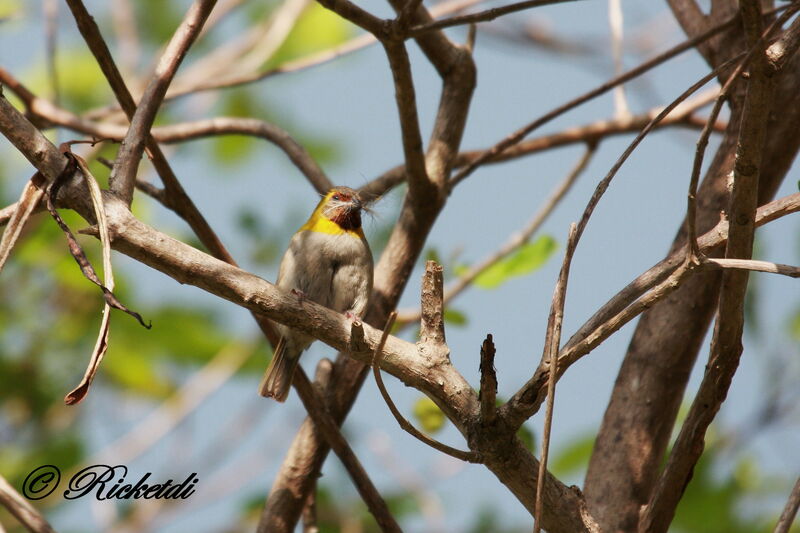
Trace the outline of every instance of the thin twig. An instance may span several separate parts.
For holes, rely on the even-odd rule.
[[[342,435],[338,426],[328,412],[302,368],[298,366],[294,375],[293,383],[309,416],[313,419],[317,427],[346,468],[361,496],[368,508],[375,518],[382,531],[397,532],[402,531],[391,513],[386,503],[369,478],[363,467],[347,441]]]
[[[577,244],[577,227],[573,222],[570,226],[565,254],[560,273],[554,290],[547,330],[544,351],[542,357],[542,364],[548,364],[547,401],[542,439],[541,456],[537,481],[534,533],[541,531],[542,495],[549,453],[556,383],[557,379],[558,356],[560,349],[560,343],[566,292],[571,264]]]
[[[618,117],[567,128],[561,131],[523,141],[489,160],[484,164],[496,164],[558,147],[581,143],[589,144],[598,142],[608,137],[628,133],[637,133],[651,121],[662,109],[655,108],[646,112],[626,117]],[[713,101],[719,89],[711,89],[680,105],[657,125],[658,129],[676,126],[700,129],[706,125],[706,119],[695,116],[697,110]],[[401,165],[392,168],[362,187],[361,192],[371,197],[380,196],[406,180],[405,167]],[[485,154],[489,149],[463,151],[459,153],[454,163],[454,168],[464,167]],[[725,130],[727,123],[716,121],[714,125],[714,131],[720,132]]]
[[[598,184],[582,215],[577,227],[576,240],[576,246],[580,239],[596,207],[616,174],[630,155],[660,120],[666,116],[683,101],[700,88],[718,75],[723,70],[741,58],[742,54],[724,63],[703,77],[685,91],[668,105],[645,126],[617,160],[607,174]]]
[[[383,382],[380,372],[380,365],[382,358],[382,351],[388,337],[397,315],[396,311],[392,311],[389,316],[379,343],[374,351],[371,366],[376,383],[383,398],[401,428],[425,444],[443,453],[466,462],[475,463],[481,463],[481,456],[475,452],[459,450],[433,439],[416,429],[401,413],[392,400]]]
[[[147,148],[154,165],[165,186],[165,205],[174,211],[187,222],[199,239],[213,256],[235,266],[235,261],[184,189],[169,164],[160,147],[149,132],[146,136]],[[67,0],[80,31],[91,51],[97,60],[119,103],[130,120],[132,120],[137,108],[132,96],[115,63],[97,25],[80,0]],[[256,314],[254,316],[261,330],[274,346],[277,342],[278,336],[272,324],[266,319]]]
[[[460,25],[474,24],[480,22],[490,21],[504,15],[528,9],[550,5],[575,1],[577,0],[528,0],[471,14],[453,17],[413,27],[408,32],[408,37],[417,37],[425,33],[432,31]]]
[[[608,0],[608,5],[609,23],[611,39],[611,45],[614,68],[614,74],[619,76],[623,71],[623,30],[624,26],[621,0]],[[626,99],[624,85],[621,84],[614,88],[614,96],[615,116],[622,117],[629,115],[630,111]]]
[[[641,528],[657,533],[667,530],[696,464],[703,452],[706,431],[718,412],[727,395],[742,353],[741,337],[744,325],[744,300],[748,282],[748,271],[726,270],[723,274],[717,315],[708,362],[702,381],[663,470],[641,515]],[[777,21],[764,32],[760,2],[756,0],[742,0],[739,7],[750,53],[748,57],[753,55],[737,145],[733,184],[730,195],[729,214],[731,222],[725,253],[725,259],[750,259],[752,254],[760,172],[771,99],[774,92],[774,84],[768,69],[763,42],[778,25]]]
[[[178,79],[167,93],[166,100],[176,98],[203,91],[229,88],[261,81],[277,75],[298,72],[324,64],[367,47],[378,42],[375,36],[370,33],[364,33],[340,45],[293,60],[288,61],[278,66],[263,71],[237,75],[233,75],[197,80],[194,85],[185,85]],[[464,10],[485,0],[450,0],[433,6],[430,10],[431,16],[439,16]]]
[[[216,3],[216,0],[197,0],[192,5],[170,41],[157,66],[154,73],[143,94],[132,118],[130,127],[117,156],[109,181],[110,190],[119,196],[129,206],[132,199],[139,162],[143,153],[148,134],[162,101],[171,82],[189,48],[194,42],[208,16]]]
[[[790,530],[800,506],[800,477],[798,477],[774,530],[774,533],[789,533]]]
[[[34,211],[39,206],[40,202],[44,195],[44,189],[37,186],[36,182],[38,177],[38,173],[24,185],[19,201],[11,206],[16,208],[8,215],[8,226],[0,239],[0,270],[1,272],[24,228]],[[0,212],[0,221],[4,218],[5,209]]]
[[[532,237],[547,219],[586,168],[597,148],[597,144],[590,142],[579,160],[564,179],[558,184],[549,197],[521,232],[515,233],[498,250],[475,265],[471,266],[454,281],[444,292],[444,303],[445,307],[455,298],[471,285],[477,277],[497,263],[517,250],[530,241]],[[402,324],[418,321],[420,317],[420,311],[416,310],[402,313],[398,322]]]
[[[276,125],[256,119],[235,117],[217,117],[151,128],[150,132],[157,142],[176,143],[218,135],[245,135],[261,138],[274,144],[284,152],[295,165],[306,177],[318,193],[324,194],[332,188],[333,184],[308,151],[286,131]],[[128,128],[116,124],[100,123],[84,119],[35,95],[15,78],[11,73],[0,67],[0,83],[5,84],[22,99],[28,112],[47,121],[98,138],[124,140]],[[161,156],[152,155],[156,167],[165,183],[174,180],[162,177],[172,173],[164,168],[166,161],[161,162]],[[157,145],[148,138],[148,150],[154,151],[159,150]],[[136,108],[131,108],[131,114]]]
[[[689,245],[687,252],[692,254],[692,261],[699,261],[699,251],[696,239],[696,195],[705,152],[707,147],[712,127],[720,113],[723,105],[736,81],[738,81],[742,72],[752,59],[754,55],[759,49],[760,43],[764,42],[774,29],[781,26],[797,9],[789,9],[782,14],[759,39],[758,44],[750,49],[742,62],[738,64],[720,90],[705,125],[697,142],[695,154],[687,199],[687,212],[686,216],[687,238]]]
[[[613,78],[594,89],[563,104],[509,135],[462,169],[450,179],[449,184],[451,189],[477,169],[481,165],[498,156],[512,146],[517,144],[532,131],[570,110],[592,99],[605,93],[614,87],[637,77],[657,66],[688,50],[693,49],[696,45],[729,28],[739,21],[738,17],[733,17],[727,21],[718,25],[699,35],[683,42],[619,76]],[[772,10],[769,14],[788,7],[782,6],[776,10]]]
[[[732,269],[773,273],[795,278],[800,277],[800,267],[757,260],[734,259],[724,258],[704,258],[701,263],[701,266],[705,266],[717,269]]]
[[[22,495],[18,493],[10,483],[0,474],[0,504],[4,507],[23,525],[30,531],[34,533],[55,533],[55,531],[47,521]]]

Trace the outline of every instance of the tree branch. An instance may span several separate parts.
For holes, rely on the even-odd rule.
[[[725,399],[742,352],[741,338],[744,320],[744,301],[749,272],[740,270],[727,270],[723,272],[719,307],[709,360],[704,377],[686,420],[683,425],[641,520],[640,531],[666,531],[695,466],[703,450],[705,432]],[[767,71],[766,55],[761,50],[752,61],[734,168],[734,177],[729,210],[729,236],[725,253],[725,259],[751,259],[760,173],[770,105],[774,85]],[[749,47],[760,47],[762,30],[760,6],[757,0],[744,0],[739,4]]]
[[[440,30],[449,27],[472,24],[480,22],[490,21],[504,15],[533,8],[562,3],[575,1],[577,0],[527,0],[508,5],[489,9],[476,13],[452,17],[445,19],[416,26],[409,29],[408,34],[409,37],[416,37],[433,30]]]
[[[574,223],[570,225],[565,254],[552,300],[541,365],[548,364],[547,403],[542,437],[541,454],[537,484],[537,492],[534,533],[539,533],[541,529],[541,522],[539,518],[542,514],[542,497],[544,481],[549,452],[555,395],[556,379],[558,365],[565,300],[571,262],[577,245],[577,227]]]
[[[419,38],[417,42],[443,79],[443,89],[438,112],[426,159],[427,172],[434,183],[443,183],[449,173],[460,144],[475,83],[475,66],[469,53],[450,43],[441,32],[432,32]],[[407,194],[398,220],[375,270],[374,286],[366,321],[375,324],[384,324],[390,310],[395,309],[434,222],[444,202],[429,197]],[[297,519],[307,496],[326,456],[328,449],[313,432],[310,424],[304,423],[297,435],[276,479],[262,515],[262,523],[277,515],[281,515],[287,528],[279,530],[289,532]],[[368,368],[341,354],[337,358],[334,376],[326,390],[329,408],[340,422],[353,403],[367,375]],[[426,22],[430,18],[423,6],[419,6],[412,22]],[[396,12],[401,12],[404,4],[396,0],[393,5]]]
[[[152,78],[148,84],[132,118],[130,127],[116,159],[109,182],[111,191],[118,195],[127,204],[131,204],[139,162],[143,153],[147,136],[169,85],[188,50],[195,40],[217,0],[196,0],[191,7],[173,36],[159,61]],[[80,0],[68,0],[79,23],[90,24],[77,15],[82,7]],[[104,43],[95,45],[105,48],[105,55],[109,62],[111,57]],[[115,82],[121,87],[124,83],[120,76]]]
[[[475,171],[480,166],[488,161],[497,157],[508,149],[517,144],[531,132],[564,113],[590,100],[607,92],[617,86],[641,75],[655,67],[692,48],[733,25],[737,22],[737,18],[734,17],[693,38],[689,39],[630,70],[604,83],[596,88],[565,103],[509,135],[486,151],[480,156],[468,164],[449,180],[451,189]]]
[[[480,354],[480,363],[479,368],[481,376],[479,394],[481,422],[482,426],[492,426],[495,422],[497,417],[496,400],[496,396],[498,384],[494,362],[496,352],[491,333],[488,334],[481,347]]]
[[[792,490],[782,513],[774,530],[774,533],[789,533],[800,505],[800,476],[796,482]]]
[[[0,504],[4,507],[29,531],[36,533],[55,533],[55,531],[43,516],[20,494],[15,489],[1,474],[0,477]]]
[[[165,204],[187,222],[199,239],[215,257],[235,265],[235,261],[184,189],[170,166],[158,144],[150,133],[148,125],[144,138],[149,153],[155,167],[165,186]],[[91,51],[97,60],[116,97],[132,124],[138,110],[132,96],[121,75],[94,20],[86,9],[81,0],[67,0],[80,31]],[[169,60],[171,47],[175,43],[173,53],[184,53],[201,28],[216,0],[210,1],[198,0],[189,11],[173,37],[168,48],[162,56],[162,60]],[[274,346],[277,342],[278,336],[268,320],[254,315],[259,327]],[[170,82],[159,84],[158,73],[151,83],[156,89],[165,91]],[[170,78],[174,75],[180,59],[174,56],[169,68],[173,67]],[[140,151],[133,168],[138,168],[138,159],[142,156]],[[120,153],[113,168],[118,168]],[[136,183],[134,170],[132,187]],[[130,198],[126,203],[130,206]],[[160,93],[160,99],[165,95]]]
[[[302,368],[298,367],[295,372],[293,383],[307,412],[311,417],[319,430],[345,466],[363,500],[366,504],[369,511],[373,515],[382,531],[387,532],[401,532],[400,528],[390,511],[347,441],[342,435],[337,424],[333,420]]]
[[[649,291],[664,285],[669,278],[684,262],[687,254],[685,247],[676,250],[668,257],[641,274],[607,302],[585,323],[577,331],[562,348],[559,357],[559,371],[564,372],[562,365],[583,353],[587,347],[599,344],[599,334],[613,322],[619,321],[622,313]],[[511,427],[518,427],[538,410],[544,398],[543,393],[547,377],[547,371],[540,367],[534,375],[501,409],[501,415]],[[800,193],[796,193],[770,203],[758,209],[756,217],[756,225],[761,226],[787,215],[800,211]],[[707,254],[727,243],[728,221],[724,219],[697,240],[701,252]],[[638,311],[642,312],[646,306],[640,305]],[[651,306],[656,299],[644,303]],[[625,319],[629,320],[634,317],[628,315]],[[591,339],[590,345],[585,344]],[[659,296],[664,297],[666,293]]]
[[[318,193],[324,194],[333,187],[332,183],[307,150],[301,145],[286,131],[273,124],[255,119],[235,117],[217,117],[151,128],[151,134],[156,142],[177,143],[219,135],[244,135],[257,137],[268,141],[280,148],[306,177]],[[59,125],[97,138],[119,140],[124,139],[128,128],[120,125],[87,120],[56,106],[50,102],[33,94],[6,70],[0,67],[0,82],[6,85],[18,96],[22,99],[28,113],[50,125]],[[154,161],[160,174],[171,174],[165,159]],[[160,150],[157,144],[148,139],[148,150]],[[169,178],[162,178],[166,182],[174,181]]]
[[[415,428],[401,413],[394,403],[386,388],[381,376],[379,366],[382,355],[381,353],[389,333],[397,316],[396,312],[391,312],[384,329],[383,334],[380,341],[373,354],[371,366],[376,383],[381,394],[390,411],[401,428],[414,437],[425,444],[445,454],[466,462],[477,463],[481,462],[479,454],[472,452],[466,452],[453,448],[438,441],[424,434]]]
[[[559,132],[523,141],[488,160],[483,164],[496,164],[559,147],[582,143],[589,144],[598,143],[608,137],[629,133],[637,133],[656,117],[663,108],[655,108],[643,113],[624,117],[601,120],[565,129]],[[680,105],[654,127],[658,129],[669,127],[703,128],[707,123],[706,119],[695,115],[696,111],[714,99],[718,92],[712,89]],[[361,192],[369,197],[379,197],[406,180],[404,164],[390,169],[361,188]],[[454,168],[464,167],[484,155],[490,149],[482,149],[460,152],[455,159]],[[712,130],[719,132],[725,131],[726,124],[716,121]]]

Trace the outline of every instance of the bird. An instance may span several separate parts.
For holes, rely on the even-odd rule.
[[[358,192],[348,187],[338,186],[331,189],[320,201],[309,218],[292,237],[280,264],[276,286],[297,295],[300,301],[309,300],[354,318],[360,317],[366,310],[373,283],[373,257],[362,228],[361,214],[366,208]],[[280,324],[275,324],[280,337],[269,365],[259,386],[260,395],[284,402],[288,396],[294,373],[301,355],[315,339],[309,335]]]

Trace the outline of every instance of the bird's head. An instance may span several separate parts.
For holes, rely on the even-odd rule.
[[[365,207],[357,191],[348,187],[341,186],[331,189],[322,200],[320,203],[321,211],[321,215],[335,223],[345,230],[355,231],[361,228],[361,212]]]

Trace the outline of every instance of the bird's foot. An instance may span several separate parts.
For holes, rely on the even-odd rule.
[[[345,315],[349,320],[354,321],[362,322],[362,318],[355,314],[350,310],[349,310],[345,312]]]
[[[307,297],[304,292],[298,289],[297,289],[292,288],[290,292],[298,298],[299,303],[304,303],[307,298]]]

